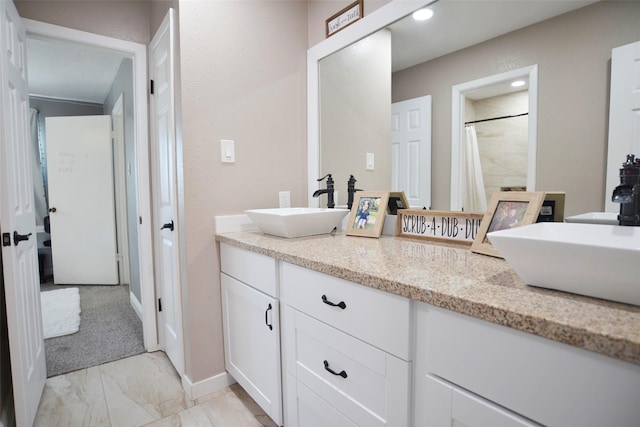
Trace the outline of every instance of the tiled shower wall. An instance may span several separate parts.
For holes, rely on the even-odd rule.
[[[528,132],[528,116],[523,116],[512,118],[490,121],[475,124],[487,199],[490,200],[492,194],[504,187],[526,187]],[[467,115],[467,120],[478,120],[528,112],[528,90],[474,101],[467,102],[467,110],[472,109],[472,113]]]

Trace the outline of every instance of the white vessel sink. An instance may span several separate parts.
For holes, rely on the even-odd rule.
[[[565,220],[566,222],[577,223],[600,224],[619,225],[618,217],[618,213],[602,212],[592,212],[566,217]]]
[[[527,284],[636,305],[640,305],[640,227],[567,223],[551,223],[540,223],[487,233],[489,240],[510,265]]]
[[[299,237],[330,233],[350,211],[346,209],[308,208],[274,208],[272,209],[260,209],[246,210],[245,212],[250,219],[254,222],[263,233],[289,238]]]

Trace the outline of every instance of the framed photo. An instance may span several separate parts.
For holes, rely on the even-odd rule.
[[[564,222],[565,192],[545,192],[545,198],[536,222]]]
[[[325,31],[326,29],[326,38],[354,23],[363,17],[364,10],[363,5],[363,0],[357,0],[355,1],[326,20]]]
[[[516,191],[514,192],[497,192],[493,194],[489,203],[488,209],[483,218],[477,235],[471,247],[472,252],[479,253],[496,257],[502,258],[502,256],[491,244],[486,235],[489,232],[521,226],[535,223],[537,219],[543,202],[545,198],[545,192],[524,192]]]
[[[397,211],[400,209],[409,209],[410,207],[406,197],[403,191],[396,192],[391,192],[389,195],[387,213],[391,215],[397,215]]]
[[[355,236],[374,237],[380,237],[382,230],[387,209],[389,196],[389,192],[385,191],[360,191],[355,193],[354,200],[350,214],[346,232],[347,235]]]

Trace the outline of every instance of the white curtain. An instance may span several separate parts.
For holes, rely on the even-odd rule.
[[[34,187],[34,202],[36,218],[36,225],[43,225],[45,216],[47,215],[47,204],[45,196],[45,189],[43,180],[43,176],[41,160],[41,153],[39,140],[38,123],[38,110],[30,107],[30,135],[32,147],[31,164]]]
[[[464,196],[464,210],[468,212],[486,212],[487,208],[486,192],[485,191],[479,152],[476,133],[475,126],[466,126],[465,157],[465,181],[466,189]]]

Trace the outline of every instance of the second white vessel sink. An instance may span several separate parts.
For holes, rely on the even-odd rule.
[[[600,224],[615,225],[619,224],[618,218],[618,213],[602,212],[590,212],[587,213],[571,216],[565,218],[565,222],[577,223]]]
[[[640,227],[609,225],[558,223],[547,222],[487,233],[488,238],[509,264],[527,284],[630,304],[640,305]]]
[[[346,209],[310,208],[274,208],[272,209],[260,209],[246,210],[245,212],[250,219],[254,222],[263,233],[283,237],[290,238],[307,236],[330,233],[342,220],[350,211]]]

